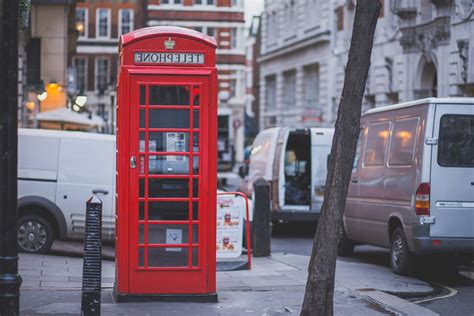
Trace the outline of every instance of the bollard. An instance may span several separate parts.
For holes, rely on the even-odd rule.
[[[252,230],[253,252],[254,257],[262,257],[271,255],[271,220],[270,197],[270,185],[264,178],[259,178],[253,183],[254,193],[254,204],[253,225]]]
[[[82,288],[81,315],[100,315],[101,287],[101,244],[102,240],[101,236],[102,224],[102,202],[95,194],[86,202],[86,222],[84,248],[83,271]]]

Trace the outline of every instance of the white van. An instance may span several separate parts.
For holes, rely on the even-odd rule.
[[[18,146],[18,244],[20,250],[33,253],[45,253],[51,246],[53,239],[82,238],[85,230],[85,216],[86,202],[95,190],[103,203],[103,240],[114,240],[115,216],[114,210],[115,152],[115,136],[109,135],[75,132],[32,129],[19,129]]]
[[[373,109],[363,115],[361,121],[361,131],[344,213],[344,234],[339,249],[341,255],[351,255],[355,243],[364,243],[390,248],[391,266],[394,272],[400,274],[410,274],[413,270],[416,255],[450,253],[474,255],[474,98],[431,98],[407,103]]]
[[[264,130],[258,134],[252,145],[247,173],[242,169],[238,172],[243,179],[238,190],[251,197],[253,189],[253,182],[262,177],[270,183],[271,187],[272,222],[283,221],[316,221],[319,215],[322,204],[327,171],[327,163],[331,148],[334,130],[329,128],[299,128],[280,127]]]

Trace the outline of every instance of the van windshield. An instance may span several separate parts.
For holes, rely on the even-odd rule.
[[[442,115],[440,124],[438,154],[438,165],[446,167],[474,167],[474,115],[453,115]]]

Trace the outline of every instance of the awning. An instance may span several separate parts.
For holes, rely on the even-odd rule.
[[[96,115],[92,114],[90,119],[88,114],[84,113],[80,113],[74,112],[66,108],[60,108],[52,111],[42,112],[37,114],[36,119],[41,122],[48,122],[62,124],[73,124],[91,127],[100,127],[104,125],[104,122],[102,118]]]

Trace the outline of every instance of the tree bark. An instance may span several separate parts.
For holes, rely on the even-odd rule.
[[[361,106],[367,79],[375,30],[381,6],[380,1],[368,0],[358,0],[357,3],[352,35],[341,100],[339,106],[332,148],[324,199],[313,245],[311,260],[308,268],[309,272],[301,315],[320,315],[329,316],[333,315],[333,302],[337,248],[343,228],[342,220],[357,142],[360,126]]]

